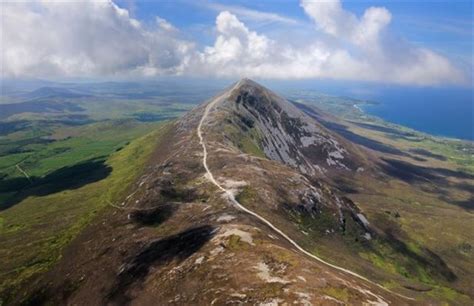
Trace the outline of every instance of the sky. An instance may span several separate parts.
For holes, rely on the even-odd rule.
[[[323,0],[209,1],[205,0],[145,1],[122,0],[46,1],[1,1],[1,78],[125,78],[154,78],[166,76],[180,76],[222,78],[248,77],[281,80],[302,80],[313,79],[366,82],[416,86],[472,86],[473,50],[472,1],[449,0],[423,1],[357,1]]]

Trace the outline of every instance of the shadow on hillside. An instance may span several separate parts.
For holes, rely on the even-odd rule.
[[[380,165],[385,172],[389,175],[395,177],[408,183],[431,181],[442,183],[447,183],[446,177],[452,177],[460,179],[474,179],[474,175],[461,171],[457,171],[444,168],[434,168],[415,165],[404,161],[391,159],[381,159],[386,163],[381,163]],[[467,186],[462,187],[467,189]]]
[[[22,178],[2,179],[0,182],[0,193],[15,193],[13,196],[2,203],[0,201],[0,211],[4,210],[17,204],[29,196],[44,196],[66,190],[74,190],[91,183],[99,181],[109,176],[112,171],[111,167],[105,164],[105,159],[99,158],[97,159],[91,159],[74,165],[61,168],[50,173],[43,177],[31,177],[29,181],[27,178]]]
[[[174,214],[177,209],[177,206],[170,203],[165,203],[153,208],[137,210],[133,211],[129,214],[129,218],[134,222],[140,225],[147,226],[156,226],[161,224],[170,218]]]
[[[358,126],[363,128],[372,130],[385,133],[387,134],[391,134],[399,136],[404,136],[411,137],[416,136],[414,133],[401,131],[394,128],[383,126],[373,124],[357,122],[352,121],[352,123]]]
[[[372,139],[356,134],[348,130],[347,126],[341,124],[325,121],[320,121],[325,127],[337,133],[343,137],[357,144],[373,150],[379,152],[401,156],[410,156],[410,155],[400,150],[393,147]]]
[[[411,259],[404,263],[408,273],[411,274],[416,275],[418,272],[417,266],[419,265],[432,276],[450,282],[456,281],[457,277],[453,271],[452,271],[441,257],[427,248],[422,247],[419,254],[411,250],[403,241],[399,239],[389,230],[385,232],[385,239],[394,250],[409,259]]]
[[[350,131],[347,126],[337,123],[325,120],[316,110],[310,107],[300,103],[293,102],[294,105],[328,129],[353,142],[357,144],[376,151],[400,156],[410,156],[410,155],[402,151],[378,141],[356,134]],[[372,127],[378,127],[376,126],[369,125]]]
[[[125,305],[130,302],[130,298],[127,294],[128,289],[135,284],[140,283],[145,279],[148,274],[151,267],[156,266],[163,265],[175,260],[178,264],[196,252],[208,242],[212,237],[215,229],[209,225],[205,225],[186,230],[182,232],[159,240],[153,241],[146,246],[128,262],[123,265],[124,269],[119,273],[115,282],[108,295],[104,304],[109,304],[109,302],[120,305]]]
[[[431,188],[425,187],[431,185],[423,185],[422,190],[433,193],[440,194],[439,198],[448,203],[459,206],[465,209],[474,210],[474,203],[472,198],[464,201],[454,200],[449,198],[450,188],[454,188],[468,192],[472,192],[474,188],[471,184],[465,183],[453,183],[448,180],[448,177],[459,179],[474,179],[474,175],[462,171],[458,171],[444,168],[434,168],[415,165],[404,161],[391,159],[381,159],[385,162],[379,164],[382,170],[388,175],[406,182],[410,184],[423,183],[433,184]]]
[[[419,155],[431,158],[437,159],[442,161],[446,161],[447,159],[446,157],[438,154],[432,153],[432,152],[425,149],[419,148],[415,149],[409,149],[409,151],[418,155]]]

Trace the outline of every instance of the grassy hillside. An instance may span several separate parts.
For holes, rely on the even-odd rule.
[[[177,93],[166,87],[132,85],[128,87],[123,84],[91,84],[84,86],[69,84],[72,89],[59,88],[43,88],[16,93],[13,100],[1,95],[0,101],[0,263],[0,306],[4,295],[16,295],[22,283],[47,270],[59,259],[62,249],[109,203],[114,203],[124,196],[139,174],[153,147],[160,132],[156,130],[163,120],[177,117],[192,106],[183,101]]]
[[[37,194],[46,195],[52,191],[66,189],[76,189],[79,183],[83,184],[94,181],[107,174],[109,170],[103,161],[112,153],[120,150],[132,140],[140,137],[155,129],[159,124],[145,124],[130,120],[110,120],[77,127],[66,127],[58,128],[49,132],[47,142],[34,144],[41,136],[29,138],[23,134],[30,133],[30,128],[24,130],[22,135],[4,137],[2,143],[10,148],[10,152],[0,152],[0,210],[4,210],[20,202],[27,196]],[[64,178],[75,176],[75,180],[69,183]],[[90,174],[94,169],[96,176]]]
[[[45,159],[40,159],[35,163],[36,167],[29,169],[33,175],[38,175],[35,181],[42,183],[37,186],[28,187],[20,202],[9,208],[0,212],[0,260],[2,264],[0,268],[0,296],[15,295],[20,285],[37,274],[46,271],[60,258],[62,248],[70,242],[98,213],[110,204],[118,202],[130,192],[131,186],[140,174],[164,127],[160,128],[126,144],[130,138],[146,133],[146,128],[108,127],[102,125],[89,127],[77,137],[45,147],[39,152],[52,152],[56,147],[67,146],[71,149],[56,156],[45,155]],[[82,185],[70,187],[67,181],[72,179],[76,184],[78,176],[85,180]],[[39,178],[41,173],[56,168],[60,168],[45,177]],[[58,183],[61,187],[66,180],[65,188],[57,188]],[[44,192],[44,188],[51,188],[50,192]],[[91,133],[91,129],[96,131]]]
[[[316,251],[324,257],[372,277],[364,266],[367,262],[387,275],[379,280],[389,287],[400,286],[422,292],[426,296],[434,299],[447,301],[451,304],[470,304],[473,294],[471,282],[474,269],[473,255],[474,235],[474,200],[473,196],[474,184],[473,142],[436,137],[384,121],[378,118],[366,115],[353,105],[354,101],[337,99],[331,103],[300,99],[305,103],[314,105],[343,119],[337,119],[322,115],[317,119],[328,128],[367,149],[374,155],[379,176],[375,177],[367,176],[362,172],[348,178],[338,177],[333,184],[339,188],[361,209],[371,223],[380,230],[378,236],[381,240],[371,239],[370,248],[345,237],[345,244],[339,244],[329,235],[313,237],[323,241]],[[343,256],[339,254],[352,254],[357,256]]]

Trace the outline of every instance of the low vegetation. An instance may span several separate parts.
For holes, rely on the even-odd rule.
[[[98,214],[108,205],[112,205],[123,199],[142,170],[159,137],[161,128],[125,145],[124,141],[127,137],[122,134],[122,141],[117,141],[115,146],[109,146],[109,155],[100,162],[103,166],[111,169],[107,175],[93,182],[89,182],[75,189],[55,190],[46,194],[32,194],[8,209],[0,212],[0,235],[2,239],[0,243],[0,257],[2,262],[0,292],[14,294],[21,284],[38,274],[47,270],[61,257],[61,250]],[[57,179],[67,179],[78,174],[73,171],[68,171],[68,177],[61,177]],[[78,155],[84,151],[93,149],[87,148],[78,148]],[[104,155],[104,150],[98,154]]]

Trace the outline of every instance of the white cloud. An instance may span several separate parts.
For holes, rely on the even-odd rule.
[[[216,23],[216,27],[219,34],[214,45],[215,46],[205,48],[204,54],[201,54],[201,59],[207,63],[218,65],[232,63],[236,65],[258,65],[260,61],[264,60],[270,51],[270,40],[263,35],[259,35],[255,32],[251,31],[231,13],[224,11],[217,16]]]
[[[338,38],[347,40],[359,46],[363,47],[369,45],[377,44],[381,33],[390,22],[392,17],[390,13],[387,9],[380,7],[372,7],[368,8],[360,19],[350,12],[343,10],[340,0],[328,0],[322,1],[306,0],[302,0],[300,4],[306,12],[312,19],[319,28],[325,32]]]
[[[139,21],[130,17],[128,11],[120,8],[110,1],[104,0],[93,0],[89,1],[50,1],[19,3],[2,3],[2,74],[8,76],[84,76],[110,75],[122,73],[145,73],[152,74],[179,73],[188,53],[192,48],[192,44],[176,38],[176,29],[163,19],[157,17],[156,24],[150,29],[145,29]]]
[[[344,43],[352,44],[353,56],[360,63],[366,62],[365,71],[358,71],[362,77],[370,80],[403,83],[418,84],[457,83],[463,81],[464,77],[460,71],[453,67],[447,59],[431,50],[414,46],[403,40],[393,38],[387,28],[391,21],[392,15],[385,7],[369,7],[360,18],[342,8],[340,0],[327,0],[323,1],[301,0],[300,5],[320,29]],[[371,77],[365,75],[370,73]],[[354,79],[355,75],[350,77]]]
[[[274,13],[264,12],[243,7],[234,5],[227,5],[213,2],[206,4],[207,7],[218,12],[227,11],[240,17],[241,18],[254,21],[266,23],[281,23],[291,25],[295,25],[299,23],[299,21],[291,18]]]
[[[322,78],[345,79],[415,84],[420,85],[462,82],[464,77],[446,58],[427,49],[417,47],[399,39],[394,39],[387,30],[392,17],[388,9],[377,7],[369,7],[360,18],[342,8],[339,0],[328,1],[301,0],[301,6],[314,22],[317,31],[322,31],[332,38],[323,40],[316,38],[302,46],[297,47],[293,44],[273,40],[266,36],[250,30],[236,16],[229,12],[221,12],[216,20],[217,36],[214,46],[208,47],[200,54],[198,59],[194,59],[191,71],[212,75],[262,77],[267,78]]]
[[[48,1],[24,4],[2,4],[2,76],[88,76],[139,75],[151,76],[167,74],[180,74],[236,77],[240,76],[288,79],[293,78],[322,78],[345,79],[425,85],[463,82],[463,75],[444,57],[430,50],[412,45],[391,35],[389,29],[392,16],[386,8],[370,7],[359,17],[344,9],[338,0],[313,1],[301,0],[301,6],[314,24],[313,37],[303,43],[294,41],[289,37],[283,41],[252,30],[233,13],[228,11],[220,12],[216,19],[216,39],[213,45],[198,47],[194,43],[181,39],[179,30],[163,18],[157,16],[153,25],[146,27],[141,22],[130,17],[128,11],[120,8],[109,0],[91,1],[54,2]],[[255,15],[254,11],[252,16],[276,21],[280,19],[280,15]]]

